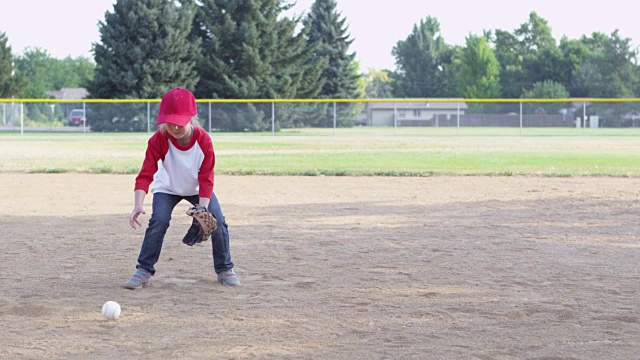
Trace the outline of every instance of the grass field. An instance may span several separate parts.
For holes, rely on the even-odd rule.
[[[524,128],[520,137],[520,128],[376,128],[360,127],[346,129],[304,129],[260,134],[212,133],[217,159],[216,172],[221,174],[321,175],[386,176],[487,175],[597,176],[614,176],[635,177],[640,175],[640,129],[620,129]],[[134,174],[140,169],[149,133],[104,133],[6,132],[0,134],[0,172],[45,173],[59,173],[66,172]]]

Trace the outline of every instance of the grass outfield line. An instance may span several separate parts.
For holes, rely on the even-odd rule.
[[[524,136],[519,136],[520,128],[462,128],[456,135],[457,128],[363,128],[337,129],[334,137],[332,129],[308,129],[283,131],[278,133],[244,134],[212,133],[217,157],[216,174],[231,174],[382,176],[490,175],[597,176],[640,177],[640,129],[562,129],[535,128],[523,129]],[[69,172],[135,174],[140,168],[149,133],[26,133],[14,133],[0,133],[0,172],[47,173]]]

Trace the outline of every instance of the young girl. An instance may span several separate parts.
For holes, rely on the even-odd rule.
[[[174,207],[182,200],[186,200],[192,204],[199,204],[208,208],[218,221],[218,228],[211,234],[214,268],[219,282],[228,286],[241,285],[239,280],[233,269],[234,265],[230,255],[228,226],[222,213],[220,205],[213,191],[215,158],[212,141],[208,133],[197,123],[197,109],[194,96],[189,90],[176,88],[167,92],[162,99],[156,124],[161,128],[149,139],[144,162],[135,182],[135,204],[129,219],[130,224],[133,229],[141,225],[138,219],[139,215],[147,213],[143,207],[144,199],[153,181],[152,213],[144,237],[135,272],[124,286],[129,289],[136,289],[150,285],[151,277],[156,273],[154,266],[159,259],[164,237],[169,225]]]

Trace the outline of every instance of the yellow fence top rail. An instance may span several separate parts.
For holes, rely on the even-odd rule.
[[[511,98],[487,99],[437,98],[391,98],[387,99],[199,99],[195,101],[199,103],[335,103],[401,103],[429,102],[436,103],[448,103],[455,102],[478,103],[564,103],[570,102],[583,103],[593,102],[608,103],[640,102],[640,98],[575,98],[553,99],[515,99]],[[0,99],[0,103],[159,103],[162,99]]]

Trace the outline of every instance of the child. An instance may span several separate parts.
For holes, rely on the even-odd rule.
[[[211,234],[214,268],[219,282],[228,286],[241,285],[239,280],[233,269],[234,265],[230,255],[228,227],[216,196],[213,192],[215,158],[212,141],[208,133],[198,124],[196,102],[193,94],[186,89],[176,88],[167,92],[162,99],[156,124],[161,128],[149,139],[144,161],[135,182],[135,203],[129,219],[131,227],[142,226],[138,220],[139,215],[146,213],[143,207],[144,199],[153,181],[153,193],[152,212],[138,259],[137,270],[124,286],[129,289],[136,289],[150,285],[151,278],[155,273],[154,266],[159,259],[164,237],[169,225],[173,209],[181,200],[186,200],[192,204],[199,204],[208,208],[218,221],[218,228]]]

